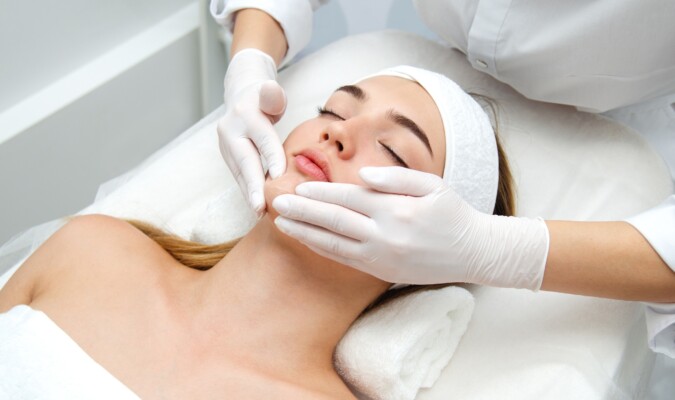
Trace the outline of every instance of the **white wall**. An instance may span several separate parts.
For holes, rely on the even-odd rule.
[[[0,98],[0,111],[5,109],[87,62],[101,55],[189,4],[190,0],[143,1],[126,0],[107,1],[68,0],[64,1],[0,1],[0,47],[4,59],[0,67],[0,85],[3,89]]]
[[[224,51],[217,41],[211,19],[206,16],[206,1],[185,0],[92,2],[81,0],[39,2],[0,1],[0,243],[30,226],[76,212],[93,201],[99,184],[128,170],[197,121],[206,113],[222,102],[222,78],[225,68]]]

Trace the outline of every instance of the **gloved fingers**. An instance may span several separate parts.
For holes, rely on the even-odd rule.
[[[219,148],[222,157],[228,166],[233,175],[237,180],[243,192],[247,194],[246,185],[239,181],[242,176],[240,166],[235,161],[232,154],[238,152],[234,149],[232,149],[232,139],[230,139],[229,133],[232,132],[231,129],[236,129],[234,124],[229,121],[232,119],[225,116],[218,121],[217,128],[217,132]]]
[[[273,123],[278,122],[285,112],[287,102],[284,90],[275,80],[268,80],[261,84],[259,95],[259,107],[262,112],[268,116],[269,120]]]
[[[433,174],[401,167],[365,167],[360,169],[359,174],[362,180],[371,188],[380,192],[413,196],[424,196],[444,186],[443,180],[438,176]]]
[[[336,233],[342,236],[361,241],[365,240],[371,236],[370,234],[373,230],[373,221],[364,215],[338,205],[322,202],[291,194],[283,194],[274,199],[272,205],[283,217],[319,227]]]
[[[265,208],[265,202],[263,192],[263,188],[265,179],[258,152],[249,140],[241,137],[232,139],[223,132],[220,123],[218,125],[219,147],[222,155],[225,161],[242,191],[250,207],[260,216]]]
[[[354,184],[319,182],[306,182],[296,186],[296,192],[298,195],[322,202],[335,204],[357,212],[367,216],[371,216],[379,210],[383,208],[383,203],[389,195],[375,192]]]
[[[252,112],[248,111],[241,114],[243,118],[247,131],[247,135],[256,147],[260,155],[265,158],[269,169],[270,177],[277,178],[285,172],[286,168],[286,158],[280,138],[270,121],[265,117],[261,115],[259,111],[256,110]]]
[[[240,156],[237,163],[240,167],[239,171],[242,172],[235,177],[240,187],[245,194],[250,207],[260,216],[265,209],[264,188],[265,179],[262,167],[257,152],[249,142],[248,147],[242,146],[241,153],[245,153]]]
[[[284,233],[296,239],[309,247],[322,250],[324,256],[345,264],[351,264],[350,259],[362,257],[363,249],[362,243],[356,240],[346,237],[337,234],[319,227],[279,216],[275,220],[276,226]]]

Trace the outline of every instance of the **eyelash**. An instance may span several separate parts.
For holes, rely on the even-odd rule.
[[[321,106],[318,106],[317,109],[319,115],[329,115],[337,118],[341,120],[345,120],[345,118],[344,118],[332,110]]]
[[[395,163],[406,168],[410,168],[409,167],[406,162],[395,152],[388,146],[383,143],[379,141],[378,142],[385,150]],[[320,116],[327,115],[332,116],[341,120],[346,120],[334,111],[325,107],[317,106],[317,111]]]
[[[401,166],[406,168],[410,168],[409,167],[405,161],[396,153],[388,146],[378,141],[379,144],[384,147],[384,148],[394,161]]]

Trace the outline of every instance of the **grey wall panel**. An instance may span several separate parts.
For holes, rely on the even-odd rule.
[[[100,184],[128,170],[201,118],[198,33],[195,31],[119,76],[0,146],[0,243],[22,230],[39,223],[73,213],[91,203]]]
[[[0,89],[0,112],[83,64],[105,53],[115,46],[132,38],[195,0],[139,1],[133,0],[99,1],[79,0],[57,1],[0,1]]]

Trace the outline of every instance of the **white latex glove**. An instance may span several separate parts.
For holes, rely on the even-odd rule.
[[[276,65],[273,59],[265,53],[256,49],[245,49],[238,52],[230,61],[224,81],[224,101],[226,109],[225,115],[218,123],[217,129],[221,154],[234,176],[252,209],[260,216],[264,212],[265,204],[263,189],[265,178],[262,156],[268,164],[270,174],[273,179],[279,176],[286,170],[286,161],[280,138],[273,126],[283,115],[286,105],[286,98],[283,90],[276,81]]]
[[[272,206],[281,214],[275,221],[280,230],[302,242],[319,254],[355,268],[389,282],[419,284],[465,282],[504,287],[540,289],[548,250],[548,230],[543,220],[489,215],[478,212],[466,203],[438,176],[399,167],[367,167],[360,170],[360,176],[373,190],[356,185],[318,182],[303,183],[296,188],[297,195],[286,194],[276,198]]]

